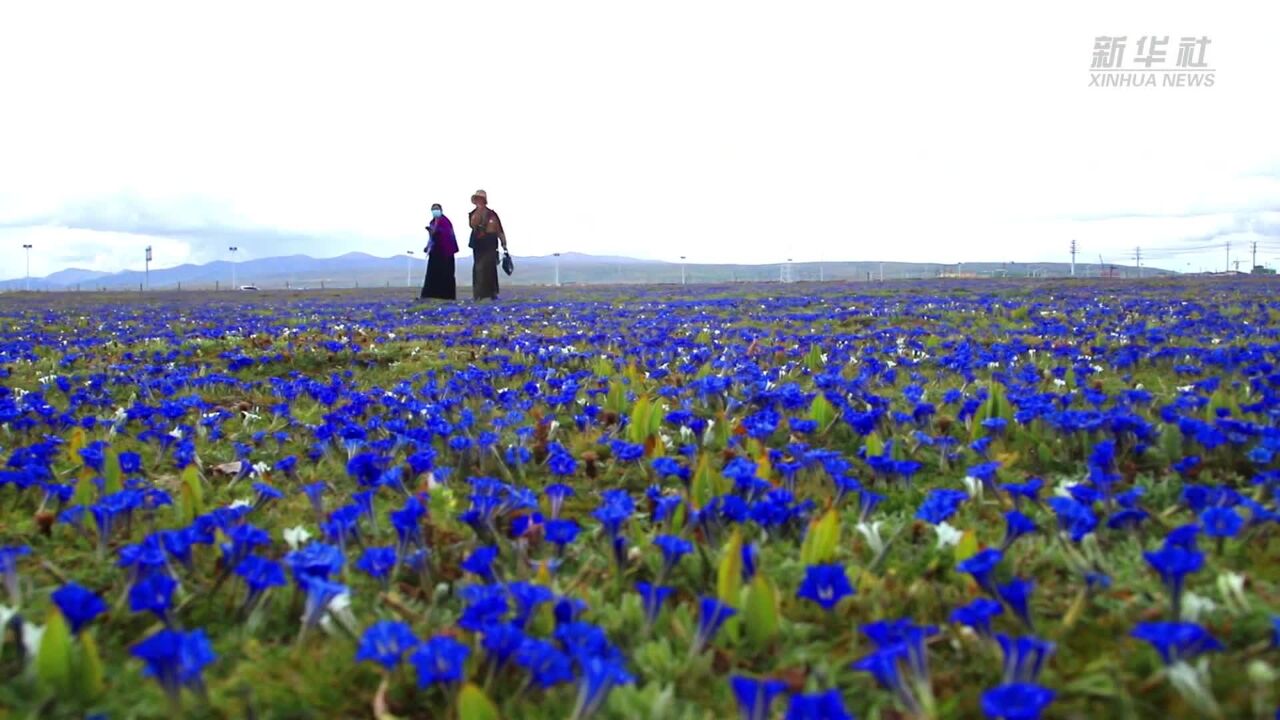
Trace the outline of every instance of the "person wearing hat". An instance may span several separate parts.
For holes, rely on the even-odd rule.
[[[499,244],[506,253],[507,243],[500,218],[487,204],[487,193],[483,190],[477,190],[470,198],[475,207],[469,214],[469,223],[471,230],[469,246],[473,251],[472,285],[473,299],[496,299],[499,292],[498,275],[499,257],[498,252]]]
[[[427,270],[423,288],[420,295],[422,299],[430,298],[456,301],[455,256],[458,250],[455,234],[450,221],[443,213],[442,206],[438,203],[431,206],[432,219],[426,228],[429,233],[429,241],[424,251],[428,258]]]

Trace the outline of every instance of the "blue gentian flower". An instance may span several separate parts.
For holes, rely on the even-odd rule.
[[[30,546],[6,546],[0,548],[0,579],[2,579],[11,602],[16,606],[21,606],[19,577],[17,571],[17,559],[30,554]]]
[[[419,688],[426,688],[439,683],[456,683],[465,679],[465,663],[470,654],[470,648],[452,637],[444,636],[436,636],[423,643],[410,655],[409,659],[416,669]]]
[[[421,519],[426,513],[426,509],[420,500],[415,496],[409,496],[402,508],[389,513],[390,519],[399,539],[398,549],[400,554],[404,554],[409,548],[423,548],[423,541]]]
[[[482,546],[477,548],[461,563],[461,568],[466,571],[480,576],[485,582],[490,583],[495,582],[493,563],[498,554],[498,548],[494,546]]]
[[[700,612],[697,630],[691,649],[691,654],[701,653],[727,619],[737,613],[736,609],[721,602],[717,598],[705,596],[700,599]]]
[[[1200,515],[1200,521],[1207,536],[1221,538],[1235,537],[1240,531],[1243,525],[1243,518],[1231,507],[1211,507],[1203,510]]]
[[[988,548],[981,551],[956,565],[959,571],[971,574],[979,586],[993,596],[999,596],[994,586],[994,570],[1003,558],[1003,553],[997,549]]]
[[[458,623],[461,628],[475,632],[480,632],[489,625],[502,621],[510,609],[508,601],[509,595],[505,588],[497,584],[490,585],[475,585],[464,587],[461,592],[462,598],[466,604]]]
[[[579,533],[579,527],[576,521],[568,519],[551,519],[546,522],[544,529],[544,538],[557,546],[557,554],[562,555],[565,547],[575,541]]]
[[[1037,720],[1055,697],[1055,691],[1030,683],[1007,683],[983,692],[981,699],[981,707],[985,716],[994,720]]]
[[[304,629],[316,626],[324,616],[331,601],[338,596],[348,592],[347,586],[329,581],[317,576],[304,576],[301,583],[307,594],[303,618]]]
[[[1035,585],[1034,580],[1015,578],[1008,583],[998,586],[997,590],[1000,598],[1011,607],[1028,629],[1032,629],[1033,625],[1029,605],[1030,597]]]
[[[543,585],[522,581],[518,581],[507,584],[507,591],[509,595],[515,602],[515,614],[511,621],[512,625],[523,629],[539,606],[554,600],[555,596],[551,589]]]
[[[200,628],[189,632],[181,632],[166,628],[131,647],[131,654],[143,660],[146,664],[145,675],[155,677],[169,696],[176,702],[184,686],[202,692],[203,686],[201,675],[205,667],[213,662],[217,657],[204,631]]]
[[[574,678],[572,659],[560,650],[556,645],[548,641],[531,637],[527,637],[515,655],[515,663],[529,672],[534,684],[544,690],[555,686],[571,682]]]
[[[482,636],[482,645],[489,660],[495,669],[501,669],[513,657],[527,638],[526,634],[518,627],[507,623],[496,623],[484,629]]]
[[[246,612],[253,609],[258,601],[267,590],[272,587],[282,586],[286,584],[284,572],[280,564],[272,560],[256,556],[248,556],[235,569],[236,574],[243,578],[247,587],[247,594],[243,607]]]
[[[573,488],[563,483],[553,483],[544,488],[544,493],[550,502],[550,514],[552,518],[558,518],[564,502],[566,498],[574,496],[575,492]]]
[[[78,635],[84,627],[100,614],[109,608],[99,595],[71,581],[52,593],[51,598],[67,621],[73,635]]]
[[[1158,572],[1170,593],[1174,619],[1180,618],[1182,589],[1186,575],[1200,570],[1204,563],[1204,556],[1202,552],[1190,550],[1165,544],[1160,550],[1144,552],[1144,557],[1152,568]]]
[[[1037,683],[1044,664],[1055,651],[1056,647],[1055,643],[1042,640],[1033,636],[1012,637],[997,633],[996,638],[1002,650],[1004,658],[1004,668],[1003,683],[1019,682],[1024,683]]]
[[[168,575],[161,573],[153,573],[133,585],[129,591],[130,607],[133,612],[151,612],[168,625],[168,613],[172,603],[172,595],[177,586],[177,582]]]
[[[381,581],[384,587],[389,583],[391,572],[396,565],[397,561],[396,549],[392,547],[371,547],[365,549],[355,566],[375,579]]]
[[[1006,513],[1006,533],[1001,548],[1005,552],[1018,538],[1036,531],[1037,527],[1031,519],[1017,510],[1013,510]]]
[[[679,562],[682,557],[693,551],[693,544],[689,541],[674,535],[661,535],[654,538],[653,544],[659,547],[663,554],[663,566],[660,577],[667,577]]]
[[[340,571],[345,561],[345,557],[338,548],[322,543],[314,542],[284,556],[284,561],[291,571],[298,586],[305,589],[305,580],[312,578],[327,580],[334,574]]]
[[[838,690],[832,689],[823,692],[808,694],[795,694],[790,697],[786,720],[853,720],[853,716],[848,712],[844,704],[843,698]]]
[[[1166,665],[1182,661],[1188,661],[1205,652],[1223,650],[1222,644],[1198,624],[1187,622],[1147,622],[1138,624],[1130,635],[1135,638],[1147,641],[1157,650]]]
[[[731,687],[738,705],[741,720],[767,720],[770,715],[770,708],[776,697],[786,689],[786,683],[779,680],[769,679],[760,679],[739,675],[735,675],[730,678]]]
[[[375,662],[389,671],[399,665],[405,653],[414,648],[419,643],[407,623],[397,621],[381,620],[368,627],[362,636],[355,658],[357,662]]]
[[[851,669],[870,673],[880,687],[893,693],[908,714],[912,716],[921,715],[920,704],[903,674],[903,669],[908,663],[906,647],[900,643],[880,647],[877,651],[851,664]]]
[[[1003,613],[1003,606],[994,600],[980,596],[967,605],[955,609],[950,616],[951,621],[960,623],[971,627],[981,636],[990,638],[992,634],[991,622],[993,617]]]
[[[633,683],[634,679],[619,659],[611,656],[591,656],[576,658],[581,670],[577,700],[571,720],[580,720],[593,716],[603,704],[612,688],[618,685]]]
[[[652,627],[658,616],[667,597],[673,592],[673,588],[664,586],[655,585],[645,582],[637,582],[636,589],[641,596],[645,617],[645,626],[646,630]]]
[[[946,488],[935,488],[928,493],[924,501],[916,512],[915,517],[935,525],[942,523],[950,518],[968,498],[968,494],[961,490]]]
[[[827,564],[825,565],[811,565],[807,567],[805,576],[797,592],[797,597],[815,602],[829,612],[842,598],[855,594],[845,569],[841,564]]]

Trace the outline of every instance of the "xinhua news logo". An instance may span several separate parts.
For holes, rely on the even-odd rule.
[[[1089,87],[1213,87],[1215,80],[1215,71],[1205,59],[1207,46],[1212,42],[1208,37],[1180,36],[1176,48],[1170,47],[1170,36],[1139,36],[1130,47],[1129,36],[1096,36],[1094,42]],[[1126,57],[1127,50],[1132,50],[1131,56]]]

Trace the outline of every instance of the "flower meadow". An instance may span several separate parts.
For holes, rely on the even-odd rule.
[[[518,291],[498,304],[411,304],[395,293],[11,297],[0,302],[0,717],[489,718],[1215,718],[1276,717],[1280,680],[1280,299],[1274,281],[825,284]]]

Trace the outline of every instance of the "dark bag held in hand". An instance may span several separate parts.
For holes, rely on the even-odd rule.
[[[512,275],[514,270],[514,265],[510,255],[504,250],[503,256],[501,262],[502,269],[508,276]]]

